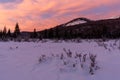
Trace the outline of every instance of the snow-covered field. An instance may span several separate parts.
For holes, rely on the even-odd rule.
[[[58,42],[51,41],[45,42],[0,42],[0,80],[120,80],[120,40],[111,40],[104,42],[99,41],[95,40],[91,40],[87,41],[86,40],[82,40],[80,43],[72,42],[64,42],[66,41]],[[95,66],[97,66],[97,68],[98,69],[94,70],[94,75],[90,74],[90,67],[91,63],[89,57],[90,54],[96,55]],[[82,55],[82,59],[80,62],[80,59],[75,55],[77,54],[81,54]],[[67,52],[70,53],[72,53],[72,56],[67,56]],[[86,54],[86,59],[84,62],[83,56],[85,56]]]

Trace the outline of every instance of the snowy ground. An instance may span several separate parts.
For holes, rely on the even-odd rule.
[[[46,42],[19,42],[0,42],[0,80],[120,80],[120,40],[110,40],[106,42],[94,41],[95,40],[89,41],[84,41],[83,39],[83,41],[79,43],[71,42],[63,42],[65,41],[59,42],[50,41]],[[97,55],[96,60],[97,66],[99,66],[99,69],[94,72],[94,76],[89,73],[89,63],[88,66],[83,66],[86,68],[82,68],[81,69],[80,64],[77,59],[73,58],[74,57],[70,58],[64,59],[67,60],[71,63],[68,65],[66,66],[62,64],[62,60],[58,59],[61,54],[65,55],[65,50],[70,50],[73,54],[74,56],[76,53],[87,54],[95,54]],[[41,62],[40,63],[40,59],[41,55],[45,55],[46,58]],[[75,63],[75,60],[77,64],[78,65],[73,68],[71,65],[73,63]]]

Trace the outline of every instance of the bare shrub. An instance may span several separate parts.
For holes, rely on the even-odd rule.
[[[97,56],[93,54],[89,54],[90,62],[89,72],[92,76],[94,74],[95,70],[97,70],[101,67],[98,67],[96,60],[96,58]]]
[[[84,61],[85,63],[86,59],[87,54],[84,54],[83,57],[83,63]]]
[[[72,53],[70,49],[68,49],[68,52],[64,47],[63,49],[65,53],[66,53],[67,57],[71,58],[72,57]]]
[[[58,67],[60,71],[64,72],[65,70],[65,72],[68,71],[66,72],[70,71],[74,71],[81,68],[82,69],[86,71],[90,74],[93,75],[94,74],[96,70],[100,69],[100,67],[99,67],[96,59],[97,57],[97,55],[93,54],[88,54],[90,55],[82,53],[76,53],[78,52],[74,53],[69,49],[67,51],[65,48],[63,49],[64,53],[58,54],[51,54],[51,58],[54,58],[51,60],[57,60],[57,65],[60,67]],[[41,55],[39,59],[39,63],[45,62],[49,60],[49,57],[45,55]]]
[[[41,55],[39,59],[40,64],[44,59],[45,61],[45,55]]]

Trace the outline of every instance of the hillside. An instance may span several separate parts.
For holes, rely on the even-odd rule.
[[[85,18],[77,18],[75,19],[74,19],[68,22],[57,26],[53,28],[47,29],[39,32],[39,36],[40,34],[42,38],[60,38],[64,39],[67,38],[65,39],[74,38],[120,38],[120,18],[111,19],[95,20],[97,21],[93,20],[92,20]]]

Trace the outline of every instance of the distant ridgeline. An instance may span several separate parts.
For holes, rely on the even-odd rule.
[[[27,40],[31,38],[36,39],[73,39],[77,38],[86,39],[99,39],[112,38],[110,39],[120,38],[120,16],[119,18],[111,19],[98,20],[94,21],[96,20],[92,20],[85,18],[77,18],[72,20],[68,22],[57,26],[53,28],[48,29],[41,31],[36,31],[36,30],[35,28],[33,32],[20,32],[19,26],[18,23],[15,25],[15,29],[13,33],[11,33],[10,28],[7,32],[6,27],[4,27],[3,31],[0,31],[0,40],[8,40],[25,39]]]
[[[120,18],[112,19],[96,20],[97,21],[86,19],[88,18],[78,18],[74,19],[64,24],[59,25],[53,28],[48,29],[41,31],[38,32],[39,36],[41,36],[41,38],[46,38],[55,39],[53,38],[62,39],[70,39],[75,38],[90,39],[106,38],[120,38]]]

